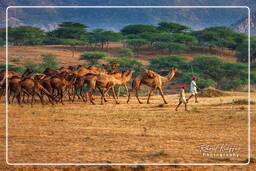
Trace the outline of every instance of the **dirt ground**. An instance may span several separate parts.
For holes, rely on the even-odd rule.
[[[190,111],[185,113],[183,105],[177,112],[173,109],[177,103],[177,95],[171,95],[165,96],[169,103],[168,105],[163,105],[161,97],[157,95],[152,97],[151,104],[138,104],[134,97],[129,105],[125,103],[127,97],[121,97],[121,105],[116,105],[112,99],[105,105],[99,105],[99,99],[96,99],[97,105],[86,104],[78,101],[74,103],[65,102],[65,105],[54,105],[56,106],[36,104],[31,108],[28,104],[21,107],[16,104],[9,105],[8,124],[8,150],[8,162],[14,163],[110,163],[186,163],[246,163],[248,151],[248,113],[246,104],[233,104],[232,102],[238,100],[247,99],[247,93],[235,92],[231,96],[215,97],[200,97],[200,103],[195,103],[191,100],[188,107]],[[8,166],[5,162],[5,155],[0,155],[0,170],[14,170],[18,169],[25,170],[125,170],[216,170],[252,170],[256,167],[255,160],[255,140],[252,138],[251,147],[252,149],[251,164],[246,166],[130,166]],[[226,157],[211,157],[203,156],[201,149],[202,145],[223,145],[240,148],[235,153],[240,156]],[[5,125],[5,115],[3,111],[0,117],[2,122],[1,127],[1,154],[5,153],[5,137],[4,133]],[[255,115],[255,103],[252,107],[251,121],[252,127],[252,137],[256,130],[254,117]],[[4,106],[3,102],[0,107],[4,110]],[[252,100],[256,101],[255,95]],[[141,97],[144,102],[146,98]],[[208,153],[212,152],[211,148]]]

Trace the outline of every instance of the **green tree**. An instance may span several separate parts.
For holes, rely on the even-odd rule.
[[[238,45],[237,52],[236,56],[238,60],[238,61],[243,62],[248,62],[248,41],[244,41],[239,47]],[[255,61],[256,61],[256,36],[252,36],[254,37],[251,37],[250,44],[250,58],[252,62]]]
[[[161,49],[169,52],[170,54],[175,53],[182,53],[186,51],[187,50],[187,46],[183,44],[174,42],[157,42],[152,46],[157,49]]]
[[[1,46],[5,45],[6,41],[5,43],[6,33],[6,28],[0,28],[0,46]]]
[[[129,47],[133,48],[137,53],[138,56],[139,50],[142,46],[147,44],[149,42],[147,40],[143,39],[130,39],[126,40],[126,42],[127,43]]]
[[[62,22],[57,29],[52,31],[48,33],[50,37],[54,37],[64,39],[70,39],[85,40],[86,38],[87,29],[87,25],[79,23],[73,22]]]
[[[73,39],[61,39],[62,44],[67,45],[69,45],[71,49],[72,53],[72,59],[74,57],[77,45],[83,45],[87,43],[86,41]]]
[[[157,32],[157,30],[155,26],[151,25],[137,24],[133,24],[135,25],[128,25],[121,29],[121,32],[124,34],[137,34],[145,32]]]
[[[174,67],[179,69],[186,63],[183,59],[183,58],[176,56],[162,56],[160,57],[156,57],[152,58],[148,61],[150,61],[149,69],[165,74],[169,72],[170,68]]]
[[[225,72],[223,68],[225,63],[226,62],[222,59],[216,56],[198,56],[200,57],[196,57],[190,64],[193,69],[194,72],[202,74],[207,78],[209,78],[216,81],[220,81],[224,76],[223,72],[224,73]]]
[[[94,33],[94,37],[96,42],[100,43],[102,48],[104,48],[104,46],[105,44],[108,49],[109,42],[112,42],[119,41],[121,38],[122,37],[120,33],[115,32],[111,31],[102,31]]]
[[[81,60],[88,60],[91,64],[92,65],[96,65],[98,62],[98,60],[108,56],[110,56],[110,54],[103,52],[96,51],[92,51],[90,52],[86,52],[81,54],[80,59]]]
[[[135,71],[135,75],[138,75],[140,71],[141,72],[144,69],[142,63],[137,60],[133,58],[129,58],[123,57],[125,58],[113,58],[108,60],[110,64],[113,63],[118,63],[122,66],[122,70],[127,70],[134,69]]]
[[[179,33],[184,32],[189,30],[189,27],[188,27],[184,25],[179,24],[170,22],[160,22],[158,25],[157,29],[163,32],[172,33]]]
[[[122,48],[118,50],[119,56],[124,57],[132,57],[134,55],[132,49],[128,48]]]
[[[34,27],[30,26],[19,26],[21,27],[10,28],[8,31],[8,39],[9,43],[13,44],[14,45],[20,46],[25,45],[38,45],[42,44],[45,38],[45,32],[43,31],[39,28]]]

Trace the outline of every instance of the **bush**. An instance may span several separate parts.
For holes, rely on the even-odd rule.
[[[234,79],[232,80],[231,80],[227,82],[226,82],[220,86],[221,89],[226,90],[234,90],[240,86],[247,84],[247,81],[245,80],[238,79]]]
[[[22,73],[26,70],[25,69],[23,66],[19,66],[11,64],[8,64],[8,70],[10,71],[14,71],[18,73]],[[4,63],[0,63],[0,70],[5,70],[6,68],[6,64]]]
[[[134,55],[132,49],[128,48],[122,48],[118,50],[119,56],[124,57],[132,57]]]
[[[170,68],[174,67],[179,69],[181,66],[185,64],[184,60],[180,57],[174,56],[162,56],[164,57],[159,57],[151,58],[150,61],[149,69],[156,71],[164,71],[165,74],[169,72]]]
[[[86,52],[81,54],[80,59],[81,60],[87,60],[93,65],[97,64],[99,59],[101,59],[105,57],[109,56],[111,55],[105,52],[96,51],[92,51],[90,52]]]
[[[222,59],[218,57],[214,56],[200,56],[198,57],[197,57],[190,63],[194,71],[198,73],[202,74],[207,78],[209,78],[213,80],[217,81],[221,80],[224,76],[224,71],[223,67],[225,63],[226,62]]]
[[[162,49],[168,51],[170,53],[182,53],[184,52],[189,48],[185,45],[180,43],[172,42],[157,42],[152,46],[157,49]]]
[[[51,53],[49,53],[41,55],[43,62],[41,65],[42,68],[47,68],[47,67],[52,69],[56,69],[59,68],[59,62],[56,58],[56,55]]]
[[[25,67],[26,68],[32,69],[34,72],[43,72],[45,68],[42,67],[42,64],[36,64],[31,61],[31,60],[28,60],[27,62],[26,60]]]
[[[251,77],[251,83],[256,83],[256,72],[254,71],[255,72],[251,72],[250,79]]]

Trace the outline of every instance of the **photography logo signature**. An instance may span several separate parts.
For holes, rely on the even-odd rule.
[[[218,144],[214,145],[206,144],[201,144],[203,145],[199,145],[199,147],[201,154],[205,157],[221,158],[226,157],[240,157],[241,148],[237,146],[228,144]]]

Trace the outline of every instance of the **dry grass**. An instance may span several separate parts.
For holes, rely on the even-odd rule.
[[[216,89],[212,87],[207,87],[209,88],[203,89],[203,90],[199,92],[199,96],[202,97],[216,97],[225,96],[229,95],[229,93]]]
[[[190,112],[185,112],[182,105],[179,111],[175,112],[174,108],[178,100],[176,95],[165,96],[170,104],[157,107],[157,104],[161,104],[162,100],[160,96],[154,96],[152,99],[152,104],[138,104],[134,97],[129,105],[125,104],[126,98],[122,97],[120,105],[115,105],[113,99],[107,105],[92,105],[79,102],[72,104],[68,102],[63,106],[62,105],[50,106],[52,105],[41,106],[39,103],[32,108],[28,106],[21,107],[15,104],[10,105],[9,112],[9,162],[95,162],[114,163],[119,162],[142,163],[157,163],[212,162],[244,162],[247,157],[247,110],[240,110],[241,105],[211,105],[214,104],[219,104],[219,97],[208,98],[204,97],[199,99],[200,104],[189,103]],[[225,158],[225,160],[203,157],[199,150],[198,146],[202,144],[219,144],[224,143],[238,146],[243,148],[238,158],[235,157]],[[232,96],[221,97],[224,104],[232,102],[233,98],[242,99],[246,98],[246,93],[237,93]],[[131,166],[126,170],[143,170],[148,167]],[[105,167],[93,167],[100,169],[122,169],[118,166],[107,166]],[[177,166],[176,169],[188,168],[186,166]],[[157,167],[156,168],[165,170],[171,167]],[[1,165],[0,168],[7,168],[7,166]],[[146,96],[141,99],[146,101]],[[3,143],[0,150],[4,149]],[[0,115],[2,121],[4,115]],[[81,166],[80,169],[85,168]]]

